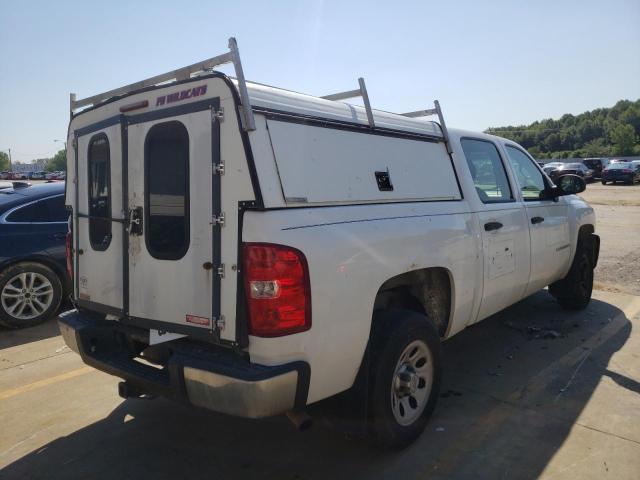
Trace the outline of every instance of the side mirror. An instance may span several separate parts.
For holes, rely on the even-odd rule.
[[[551,188],[545,197],[550,198],[555,198],[561,196],[577,194],[586,190],[586,182],[581,176],[571,174],[560,175],[556,180],[556,186]]]
[[[571,195],[580,193],[586,190],[586,183],[583,177],[576,175],[570,174],[560,176],[558,180],[559,186],[564,195]]]

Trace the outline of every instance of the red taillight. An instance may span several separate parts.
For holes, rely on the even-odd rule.
[[[282,245],[258,243],[248,243],[243,245],[244,284],[248,307],[249,321],[249,334],[262,337],[277,337],[305,331],[311,328],[311,305],[309,275],[306,259],[303,253],[296,249]]]
[[[65,247],[66,265],[68,275],[71,280],[73,279],[73,267],[72,244],[72,234],[69,230],[66,235]]]
[[[625,173],[632,173],[633,171],[629,169],[623,169],[622,172]]]

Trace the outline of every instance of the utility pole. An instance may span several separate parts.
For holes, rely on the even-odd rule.
[[[8,151],[9,159],[9,171],[12,171],[12,166],[11,151],[9,147]]]

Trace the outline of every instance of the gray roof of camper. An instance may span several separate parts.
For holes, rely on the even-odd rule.
[[[316,119],[324,119],[360,125],[368,127],[369,125],[365,107],[352,105],[342,100],[337,101],[254,82],[247,81],[246,85],[252,109],[255,113],[265,110],[304,116]],[[220,78],[230,81],[239,93],[238,82],[236,78],[230,77],[220,72],[213,72],[209,71],[182,81],[170,81],[144,87],[133,88],[118,95],[108,96],[113,92],[120,92],[125,88],[139,86],[135,84],[91,97],[76,103],[95,102],[87,108],[75,112],[74,117],[108,105],[115,107],[115,102],[119,105],[127,98],[145,93],[151,90],[170,88],[192,82]],[[443,138],[442,131],[438,123],[421,118],[413,118],[394,113],[372,109],[375,127],[421,135],[428,135]]]
[[[343,101],[335,101],[258,83],[248,81],[246,82],[251,104],[254,110],[265,109],[339,121],[368,125],[366,111],[364,107],[352,105]],[[389,112],[373,109],[374,124],[379,127],[426,135],[443,136],[439,125],[435,122],[417,118],[412,118]],[[230,79],[237,88],[237,81],[234,77]]]

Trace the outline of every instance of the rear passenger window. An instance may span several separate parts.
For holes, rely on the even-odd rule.
[[[148,133],[145,142],[145,201],[146,221],[145,233],[147,249],[152,256],[159,259],[174,260],[182,258],[188,249],[189,241],[189,137],[186,127],[178,120],[154,125]]]
[[[471,173],[478,196],[483,203],[496,203],[513,201],[513,197],[502,160],[495,145],[488,141],[473,139],[462,139],[461,144]]]
[[[38,201],[17,209],[6,218],[7,222],[23,223],[44,222],[48,222],[49,220],[48,210],[43,207],[43,201]]]
[[[69,215],[69,213],[66,208],[63,194],[58,196],[54,197],[44,200],[44,204],[48,212],[49,217],[49,221],[54,222],[67,222]]]
[[[91,246],[95,250],[103,251],[107,249],[110,243],[112,234],[111,215],[110,156],[110,149],[108,140],[105,134],[101,133],[93,137],[89,143],[88,156],[89,186],[88,190],[89,202],[89,234]]]

